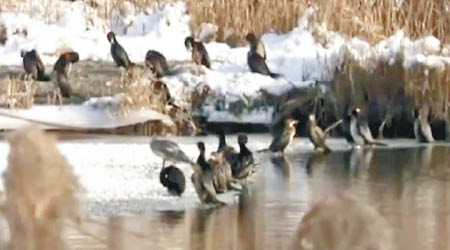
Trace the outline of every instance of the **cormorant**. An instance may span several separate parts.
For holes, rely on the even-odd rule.
[[[245,37],[246,40],[250,43],[250,47],[251,51],[254,51],[263,58],[264,62],[266,59],[266,52],[265,47],[262,41],[255,36],[254,33],[248,33]]]
[[[56,80],[59,87],[61,91],[62,96],[65,97],[69,97],[73,95],[73,93],[70,84],[68,80],[68,75],[70,74],[71,70],[72,64],[78,62],[79,60],[79,54],[76,52],[66,52],[61,55],[56,62],[54,66],[53,70],[56,74]]]
[[[192,174],[191,179],[194,185],[196,191],[199,198],[202,203],[224,204],[226,204],[216,198],[216,192],[213,181],[214,177],[214,170],[212,166],[206,161],[205,156],[205,146],[203,142],[198,142],[197,145],[199,149],[200,153],[196,163],[200,166],[200,169],[195,169],[195,172]]]
[[[324,153],[328,153],[332,151],[327,147],[327,146],[325,142],[326,138],[326,135],[324,131],[317,125],[315,115],[310,113],[309,117],[308,126],[308,136],[310,140],[313,144],[316,150],[318,148],[323,149]]]
[[[211,68],[210,58],[206,49],[202,42],[198,42],[193,39],[193,38],[189,36],[189,37],[186,38],[184,43],[186,48],[188,49],[192,49],[192,60],[198,65],[203,65],[207,67],[207,68]]]
[[[263,53],[260,45],[259,48],[257,42],[255,45],[255,40],[249,40],[250,39],[254,38],[250,35],[248,41],[251,43],[250,50],[247,54],[247,59],[248,65],[251,71],[251,72],[258,73],[265,75],[267,75],[273,78],[277,78],[283,76],[280,74],[271,72],[266,64],[265,59],[265,48]]]
[[[114,32],[113,33],[112,31],[107,34],[107,38],[108,40],[111,44],[111,50],[110,48],[112,58],[118,67],[123,67],[127,69],[132,66],[134,65],[130,60],[128,56],[126,51],[124,49],[117,41]]]
[[[164,76],[168,73],[168,65],[166,59],[160,52],[152,50],[149,50],[146,54],[145,60],[146,64],[150,69],[156,76],[158,78],[160,78]]]
[[[171,141],[167,140],[152,139],[150,146],[153,152],[154,153],[160,157],[164,159],[162,164],[164,168],[165,165],[165,161],[178,162],[183,162],[191,164],[193,164],[193,163],[189,158],[179,147],[176,143]]]
[[[252,152],[246,147],[246,143],[248,142],[248,136],[242,134],[238,136],[238,142],[240,149],[239,153],[233,155],[232,163],[230,163],[232,170],[233,177],[237,179],[242,179],[248,177],[251,171],[254,164],[254,160]]]
[[[269,147],[269,150],[273,152],[279,152],[284,153],[285,149],[290,145],[295,135],[296,131],[296,126],[299,122],[291,118],[288,118],[284,120],[284,127],[281,131],[274,135],[274,137]]]
[[[217,152],[222,154],[224,158],[228,161],[228,163],[232,164],[233,160],[233,155],[237,155],[239,153],[231,146],[227,145],[224,131],[220,130],[218,133],[219,137],[219,145],[217,151]]]
[[[23,59],[23,65],[24,69],[27,74],[31,75],[34,80],[43,81],[48,81],[52,79],[49,76],[45,74],[45,67],[40,58],[36,50],[32,49],[34,50],[28,51],[30,52],[21,51],[21,56]]]
[[[421,112],[422,110],[418,108],[417,107],[414,111],[414,119],[415,117],[414,124],[414,134],[417,141],[421,143],[433,143],[434,141],[431,128],[426,114],[423,114],[427,112]]]
[[[366,120],[364,120],[360,119],[359,114],[362,111],[358,108],[354,108],[351,112],[350,128],[350,132],[353,139],[356,144],[361,146],[366,145],[378,145],[387,146],[387,145],[381,142],[375,140],[372,135]]]
[[[182,171],[176,167],[172,165],[168,166],[170,167],[165,167],[163,166],[160,173],[160,180],[161,184],[167,188],[170,194],[181,196],[185,189],[185,177]]]

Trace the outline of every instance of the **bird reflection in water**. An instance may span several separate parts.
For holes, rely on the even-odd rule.
[[[292,164],[290,160],[287,156],[283,155],[279,155],[281,156],[277,156],[273,157],[270,159],[275,168],[280,171],[281,174],[284,178],[289,179],[291,178],[292,172]]]

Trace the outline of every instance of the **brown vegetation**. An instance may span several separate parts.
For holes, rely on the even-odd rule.
[[[348,195],[342,194],[330,195],[316,203],[304,216],[295,236],[292,249],[308,249],[312,250],[317,249],[340,250],[387,249],[394,249],[389,229],[379,213],[370,206],[362,204]]]
[[[204,23],[212,23],[218,26],[217,39],[235,43],[244,41],[245,34],[250,30],[259,35],[270,30],[282,33],[289,31],[298,25],[297,20],[305,14],[306,9],[311,8],[316,10],[310,18],[316,28],[326,28],[327,30],[339,32],[350,37],[358,37],[374,43],[391,35],[400,29],[404,30],[406,35],[414,39],[429,35],[433,35],[445,43],[450,43],[450,2],[446,1],[408,0],[401,1],[381,0],[377,1],[361,0],[320,0],[316,1],[304,0],[285,0],[281,1],[267,0],[207,0],[203,1],[193,0],[184,0],[192,17],[191,27],[194,31]],[[107,0],[101,1],[91,0],[86,3],[86,8],[91,8],[97,16],[109,20],[113,11],[117,11],[124,15],[131,6],[134,11],[141,11],[151,6],[158,6],[162,3],[173,2],[173,0]],[[26,12],[33,9],[34,0],[2,0],[0,11],[9,10]],[[47,6],[45,17],[51,19],[59,17],[61,13],[56,4],[57,0],[53,0],[38,4]]]
[[[29,108],[33,105],[34,101],[34,96],[36,91],[36,87],[35,83],[31,78],[27,77],[21,77],[13,76],[8,79],[0,83],[0,107],[15,109],[25,108]]]
[[[6,200],[3,211],[9,226],[10,236],[9,244],[7,249],[27,250],[54,249],[64,249],[62,237],[63,224],[65,218],[77,218],[77,202],[75,197],[78,187],[78,183],[67,161],[57,148],[55,138],[47,135],[37,127],[32,126],[18,130],[10,139],[10,152],[8,158],[8,166],[4,176],[5,184]]]

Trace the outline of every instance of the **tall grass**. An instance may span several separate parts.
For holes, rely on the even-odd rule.
[[[410,38],[417,38],[429,35],[433,35],[445,43],[450,42],[450,2],[443,0],[432,1],[422,0],[320,0],[313,1],[307,0],[227,0],[183,0],[187,3],[188,10],[192,17],[191,26],[194,31],[203,23],[212,23],[218,26],[217,38],[224,41],[237,42],[242,42],[245,34],[250,31],[254,32],[259,35],[270,30],[281,33],[289,31],[298,25],[297,20],[305,14],[305,10],[311,7],[316,10],[311,17],[314,24],[324,27],[331,31],[336,31],[351,37],[359,37],[371,42],[376,42],[391,35],[399,29],[403,29]],[[143,11],[148,7],[174,1],[172,0],[88,0],[85,8],[93,8],[97,16],[109,20],[113,11],[125,14],[128,10]],[[46,0],[42,1],[28,0],[1,0],[0,11],[19,11],[26,12],[35,11],[37,5],[43,6],[45,16],[54,18],[60,16],[60,8],[57,8],[59,0]]]
[[[7,79],[0,83],[0,107],[11,108],[11,109],[22,108],[30,108],[34,103],[34,96],[36,92],[36,87],[35,82],[30,78],[26,77],[23,79],[19,79],[21,78],[16,76],[12,76],[8,79]]]

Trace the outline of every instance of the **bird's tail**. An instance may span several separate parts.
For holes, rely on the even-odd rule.
[[[174,76],[180,73],[184,72],[184,70],[180,68],[175,68],[177,69],[169,69],[166,74],[168,76]]]
[[[263,149],[256,151],[258,153],[265,153],[271,151],[271,149],[270,148],[267,148]]]
[[[43,73],[39,75],[38,76],[38,80],[41,81],[51,81],[52,79],[50,75]]]
[[[283,77],[283,75],[279,73],[277,73],[269,72],[269,76],[272,78],[276,78],[275,79]]]
[[[388,146],[388,144],[375,140],[372,141],[368,143],[371,145],[386,146]]]

